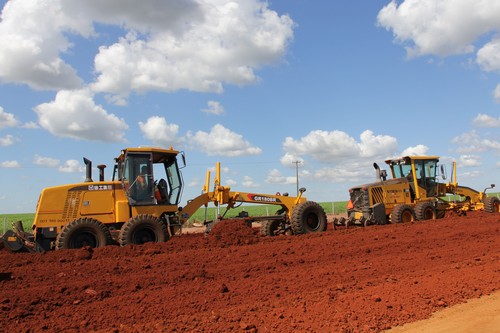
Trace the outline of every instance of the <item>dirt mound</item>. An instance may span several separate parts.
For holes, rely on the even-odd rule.
[[[225,247],[233,245],[248,245],[256,243],[259,241],[259,231],[252,229],[251,224],[242,219],[226,219],[218,222],[213,226],[207,236],[208,236],[209,244],[214,246]]]
[[[114,246],[98,249],[63,250],[41,254],[12,254],[3,250],[0,255],[0,332],[80,332],[85,331],[108,332],[281,332],[300,331],[331,332],[374,332],[428,317],[435,311],[499,290],[500,252],[500,215],[475,212],[434,221],[336,230],[328,229],[325,233],[295,236],[261,237],[235,223],[215,225],[210,235],[192,234],[176,237],[165,243],[120,247]]]

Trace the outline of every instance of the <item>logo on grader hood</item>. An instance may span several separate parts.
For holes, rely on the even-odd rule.
[[[279,198],[255,194],[248,194],[248,196],[249,200],[254,201],[263,202],[276,203],[280,203],[281,201]]]

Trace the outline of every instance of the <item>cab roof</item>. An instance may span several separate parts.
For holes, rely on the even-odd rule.
[[[153,162],[160,162],[166,159],[172,158],[172,156],[177,156],[180,152],[177,150],[175,150],[171,147],[167,149],[159,147],[140,146],[138,147],[131,147],[122,149],[120,156],[115,160],[124,160],[126,153],[152,153],[153,157]]]
[[[393,159],[386,160],[385,163],[390,164],[395,164],[403,162],[407,163],[413,160],[439,160],[440,157],[438,156],[427,156],[423,155],[425,156],[406,156]]]

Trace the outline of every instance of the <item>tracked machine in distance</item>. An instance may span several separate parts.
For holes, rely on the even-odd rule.
[[[221,206],[225,206],[226,212],[242,203],[267,204],[276,205],[279,209],[276,215],[263,217],[242,217],[247,222],[258,220],[262,222],[262,234],[271,236],[281,233],[299,234],[324,231],[327,225],[326,214],[320,205],[301,196],[306,189],[301,189],[297,197],[278,194],[273,195],[231,191],[230,187],[221,185],[220,164],[216,164],[216,175],[211,189],[210,171],[207,172],[202,194],[188,201],[184,207],[180,206],[183,182],[181,170],[186,164],[184,153],[171,148],[140,147],[123,149],[115,160],[112,180],[105,180],[104,173],[105,165],[99,165],[99,181],[92,180],[92,162],[85,158],[86,170],[85,182],[51,187],[43,189],[40,195],[31,232],[25,232],[20,222],[15,223],[12,230],[7,231],[0,239],[6,247],[12,251],[33,251],[40,252],[55,249],[73,249],[85,246],[100,247],[110,244],[128,245],[167,241],[171,236],[182,233],[182,227],[198,209],[212,202],[220,213]],[[218,220],[224,218],[224,214],[218,214],[216,221],[203,221],[208,228]]]
[[[453,161],[451,181],[447,183],[439,182],[438,172],[446,180],[446,170],[442,164],[439,169],[439,156],[407,156],[384,161],[389,165],[392,179],[387,179],[387,172],[374,163],[377,176],[377,182],[362,185],[353,187],[349,190],[350,196],[347,207],[347,218],[335,218],[333,222],[334,226],[342,226],[356,225],[365,226],[375,224],[397,223],[441,218],[445,216],[445,211],[453,211],[460,215],[470,211],[482,210],[492,213],[499,213],[500,199],[494,196],[487,196],[486,191],[495,187],[495,183],[481,192],[458,184],[456,178],[456,163]]]

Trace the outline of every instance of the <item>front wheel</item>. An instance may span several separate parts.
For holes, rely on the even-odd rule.
[[[64,227],[62,231],[58,235],[56,239],[56,249],[77,249],[85,246],[89,246],[93,248],[99,248],[111,243],[112,238],[109,229],[103,223],[91,218],[81,218],[73,221]]]
[[[415,211],[416,219],[419,220],[435,220],[437,216],[436,210],[432,201],[425,201],[425,202],[421,202],[417,203],[415,207]]]
[[[128,220],[122,227],[119,234],[119,242],[122,247],[129,244],[143,244],[149,242],[166,242],[169,238],[166,226],[160,219],[148,214],[142,214]]]
[[[294,234],[301,234],[318,232],[322,232],[326,230],[327,226],[327,221],[326,214],[324,210],[318,203],[311,201],[307,201],[298,205],[294,208],[291,220],[291,224],[292,230]]]
[[[396,205],[393,209],[391,213],[391,223],[399,223],[410,222],[415,221],[415,214],[411,206],[404,204],[400,205]]]

